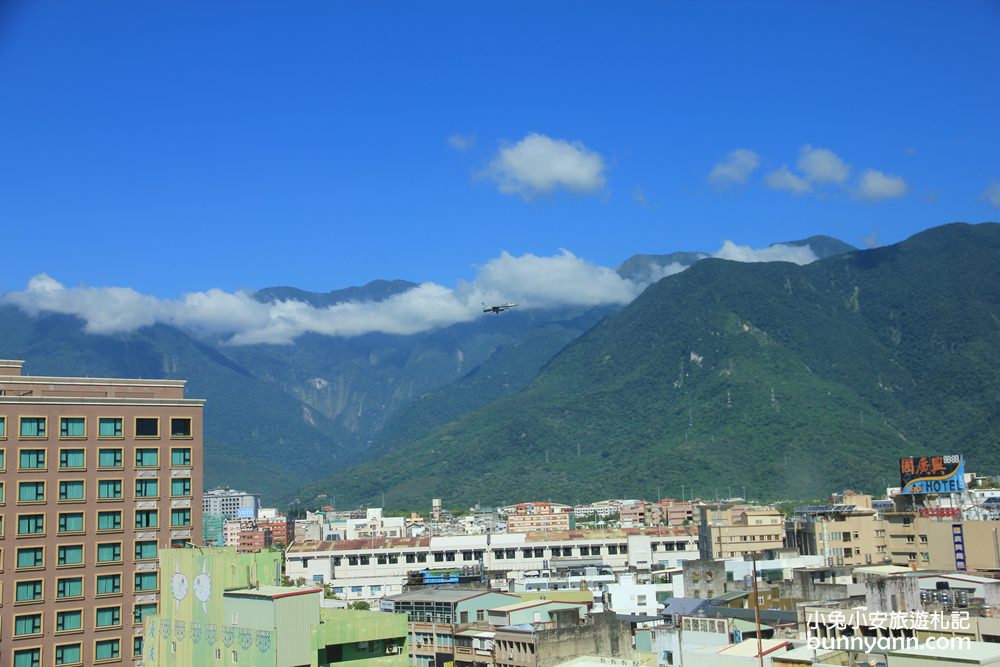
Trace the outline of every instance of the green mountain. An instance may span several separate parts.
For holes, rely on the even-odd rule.
[[[0,357],[26,359],[26,374],[76,376],[187,379],[186,396],[207,399],[204,418],[205,478],[209,486],[229,484],[257,490],[270,497],[310,479],[317,479],[358,458],[357,436],[275,386],[259,381],[253,373],[216,349],[170,326],[154,325],[129,334],[95,335],[85,333],[81,321],[61,314],[30,317],[12,306],[0,306]],[[308,459],[310,466],[300,464]]]
[[[354,286],[323,293],[307,291],[293,287],[283,286],[270,287],[259,290],[253,295],[257,300],[265,303],[274,301],[293,300],[307,303],[317,308],[323,308],[343,302],[352,301],[366,302],[373,301],[380,301],[413,288],[418,284],[403,280],[374,280],[362,286]]]
[[[105,335],[86,334],[79,319],[56,315],[30,316],[11,306],[0,307],[0,357],[26,358],[28,372],[37,374],[180,378],[188,380],[187,396],[207,398],[205,434],[206,453],[205,480],[209,487],[223,484],[262,492],[266,502],[283,502],[304,484],[323,479],[340,469],[409,445],[432,429],[524,388],[554,355],[616,308],[517,310],[411,336],[372,334],[347,338],[305,334],[289,345],[232,346],[159,324],[127,334]],[[414,288],[415,283],[394,279],[322,293],[287,287],[268,287],[254,294],[259,301],[298,299],[321,308],[345,301],[379,301]]]
[[[435,429],[411,444],[302,490],[301,498],[335,490],[338,500],[372,502],[384,493],[389,506],[423,506],[431,496],[455,503],[547,499],[575,502],[599,497],[664,493],[713,496],[718,489],[746,487],[751,497],[816,497],[844,487],[872,490],[893,483],[897,456],[932,452],[965,454],[971,470],[996,470],[1000,461],[1000,251],[1000,224],[956,224],[928,230],[894,246],[836,255],[804,267],[785,263],[745,264],[708,258],[651,286],[629,306],[605,318],[548,362],[529,386]]]

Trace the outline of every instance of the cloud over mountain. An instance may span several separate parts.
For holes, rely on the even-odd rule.
[[[289,344],[305,332],[336,336],[354,336],[374,332],[408,335],[482,317],[481,303],[515,302],[524,309],[566,306],[592,306],[629,303],[650,283],[687,268],[679,262],[649,270],[636,280],[626,279],[610,268],[591,263],[564,249],[552,256],[525,255],[515,256],[505,252],[478,267],[474,279],[451,288],[428,282],[380,301],[346,301],[322,308],[292,299],[260,302],[251,291],[228,292],[218,289],[187,293],[176,299],[161,299],[124,287],[67,287],[45,273],[31,277],[25,289],[0,295],[0,302],[17,306],[29,314],[58,313],[80,317],[88,334],[110,334],[126,332],[158,323],[175,326],[196,334],[221,338],[230,344]],[[781,245],[755,249],[728,241],[712,256],[742,262],[789,261],[805,265],[817,258],[809,247]]]
[[[760,249],[754,249],[749,246],[740,246],[729,240],[725,240],[722,247],[712,256],[718,258],[741,262],[760,262],[783,261],[803,265],[816,261],[818,257],[809,246],[801,246],[782,244],[776,244]]]

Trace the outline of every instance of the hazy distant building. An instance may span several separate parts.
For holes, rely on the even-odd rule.
[[[260,494],[251,493],[229,489],[220,488],[205,491],[202,504],[204,514],[221,515],[229,518],[252,519],[257,518],[260,507]]]

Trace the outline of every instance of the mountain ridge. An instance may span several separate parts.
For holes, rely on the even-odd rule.
[[[1000,347],[1000,291],[995,258],[1000,252],[1000,226],[958,224],[924,231],[895,246],[835,255],[803,267],[789,263],[745,264],[710,258],[652,285],[630,305],[605,318],[554,356],[528,387],[437,428],[389,457],[362,464],[302,491],[301,497],[336,486],[338,497],[362,503],[384,493],[389,503],[409,507],[431,494],[463,502],[499,502],[532,497],[576,501],[600,495],[653,494],[654,488],[686,486],[710,497],[713,484],[736,483],[743,477],[757,495],[808,497],[849,485],[873,490],[891,477],[895,458],[907,453],[963,449],[972,465],[996,466],[1000,426],[990,416],[1000,411],[997,351]],[[811,465],[822,451],[830,460],[829,471]],[[654,474],[647,462],[667,464],[661,474]]]

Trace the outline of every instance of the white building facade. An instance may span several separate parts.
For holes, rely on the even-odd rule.
[[[371,601],[401,592],[409,572],[425,569],[462,568],[473,571],[478,568],[490,573],[490,585],[500,590],[513,590],[541,572],[587,566],[606,568],[615,573],[632,571],[647,572],[655,565],[676,566],[683,561],[698,558],[697,533],[688,527],[647,531],[578,531],[558,533],[514,533],[495,535],[463,535],[411,538],[383,538],[326,542],[296,543],[286,554],[286,573],[291,579],[332,586],[335,594],[350,601],[361,600]]]

